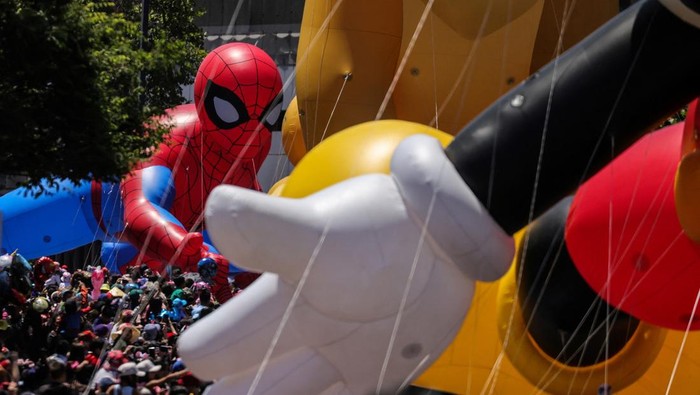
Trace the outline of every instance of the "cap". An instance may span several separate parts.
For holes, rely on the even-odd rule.
[[[178,358],[172,365],[171,367],[171,371],[174,372],[186,369],[186,368],[184,364],[181,359]]]
[[[148,323],[150,324],[146,324],[143,328],[143,336],[145,340],[156,340],[161,329],[160,325],[153,323]]]
[[[65,356],[58,354],[52,354],[51,356],[47,357],[46,361],[48,366],[50,370],[58,370],[67,366],[67,359]]]
[[[35,311],[39,313],[43,313],[44,311],[48,310],[49,306],[49,301],[44,297],[39,297],[35,298],[32,302],[32,307]]]
[[[91,340],[95,338],[95,334],[92,331],[88,330],[84,330],[84,331],[79,333],[77,337],[80,339],[85,340]]]
[[[110,368],[114,370],[114,367],[119,367],[124,363],[128,362],[128,361],[125,357],[122,351],[118,350],[113,350],[108,352],[107,357],[107,364],[108,362]]]
[[[109,326],[105,324],[98,324],[93,327],[93,330],[96,335],[101,337],[106,336],[109,332]]]
[[[146,376],[148,373],[152,373],[160,371],[162,367],[161,365],[157,365],[149,359],[145,359],[136,365],[138,371],[137,374],[140,377]]]
[[[118,382],[109,376],[105,376],[100,379],[98,383],[102,391],[106,391],[110,386],[115,384]]]
[[[137,375],[138,371],[136,363],[132,362],[127,362],[122,364],[118,367],[118,371],[120,375],[121,376],[126,376]]]

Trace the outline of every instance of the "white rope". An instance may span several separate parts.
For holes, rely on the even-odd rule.
[[[302,290],[319,253],[324,243],[330,228],[331,220],[329,219],[326,224],[315,248],[307,264],[299,282],[290,301],[289,302],[271,342],[261,363],[256,373],[256,375],[246,395],[253,395],[269,362],[269,361],[289,318]]]
[[[690,329],[695,319],[695,315],[697,311],[698,305],[699,300],[700,302],[700,290],[699,288],[696,296],[692,312],[689,318],[684,334],[683,339],[675,360],[674,365],[665,394],[668,395],[670,394],[670,390],[678,368],[680,361],[681,356],[683,352]]]
[[[428,1],[414,32],[398,68],[395,73],[392,81],[387,91],[374,120],[379,120],[383,115],[390,99],[394,91],[402,72],[413,49],[418,37],[424,26],[427,17],[430,13],[433,4],[435,0],[428,0]]]

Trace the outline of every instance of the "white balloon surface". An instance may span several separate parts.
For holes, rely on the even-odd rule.
[[[451,342],[469,309],[476,280],[496,280],[508,270],[513,254],[513,240],[499,228],[453,168],[438,141],[423,134],[406,138],[392,154],[391,175],[373,174],[349,179],[302,199],[279,198],[232,186],[217,187],[205,206],[207,226],[217,248],[229,259],[242,267],[266,273],[239,295],[186,331],[179,340],[179,351],[187,367],[202,379],[216,380],[208,394],[347,394],[392,393],[409,383],[431,364]]]

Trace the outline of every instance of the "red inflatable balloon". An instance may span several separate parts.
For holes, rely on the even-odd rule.
[[[692,312],[700,284],[700,246],[691,241],[683,232],[676,213],[673,193],[675,172],[680,159],[683,124],[677,124],[651,134],[638,142],[579,189],[575,197],[566,225],[566,241],[569,252],[581,274],[600,296],[616,307],[640,319],[663,327],[685,330],[690,320],[692,329],[700,329],[700,312]]]

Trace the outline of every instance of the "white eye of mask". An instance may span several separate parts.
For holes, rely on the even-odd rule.
[[[272,125],[274,125],[278,120],[280,116],[282,107],[282,103],[279,103],[273,107],[268,113],[265,119],[265,123]]]
[[[218,97],[214,97],[213,100],[215,110],[219,118],[223,121],[227,123],[232,123],[237,121],[240,119],[240,115],[232,103],[229,102]]]

